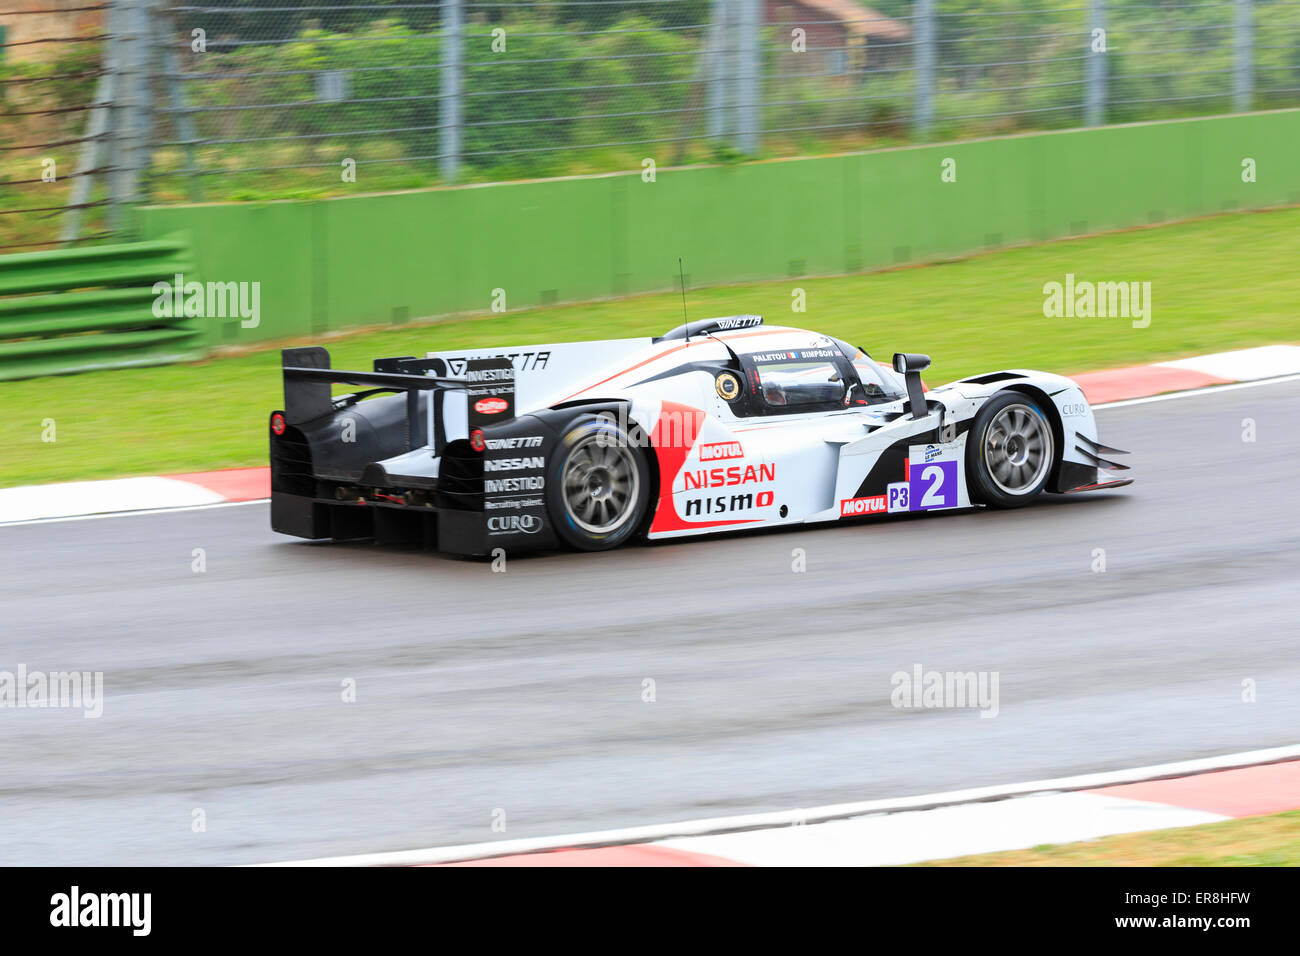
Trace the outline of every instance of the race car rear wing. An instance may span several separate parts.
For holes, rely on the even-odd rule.
[[[470,359],[459,376],[448,376],[442,360],[407,357],[377,359],[371,372],[331,369],[329,352],[321,346],[282,349],[282,366],[285,405],[283,414],[287,424],[296,427],[347,408],[376,393],[405,392],[408,446],[411,450],[430,445],[436,455],[447,441],[467,437],[471,429],[482,424],[507,420],[514,416],[514,368],[508,358]],[[345,384],[363,387],[363,392],[332,396],[331,384]],[[421,392],[431,393],[432,401],[426,403],[427,415],[420,415]]]

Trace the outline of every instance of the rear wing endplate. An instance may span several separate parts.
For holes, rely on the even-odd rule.
[[[508,358],[486,358],[469,360],[460,376],[447,376],[445,363],[438,359],[395,358],[375,360],[375,370],[370,372],[331,369],[329,352],[321,346],[282,349],[282,366],[286,422],[297,426],[335,411],[342,396],[332,396],[332,383],[355,385],[371,392],[402,392],[406,394],[409,447],[413,449],[428,445],[437,453],[446,442],[467,437],[471,428],[511,419],[515,409],[515,369]],[[420,415],[420,392],[432,393],[425,418]]]

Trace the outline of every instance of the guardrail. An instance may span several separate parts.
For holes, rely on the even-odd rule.
[[[173,282],[178,273],[191,278],[194,268],[188,243],[176,236],[143,242],[0,256],[0,381],[110,368],[163,364],[200,357],[204,351],[201,331],[195,318],[155,314],[155,282]]]

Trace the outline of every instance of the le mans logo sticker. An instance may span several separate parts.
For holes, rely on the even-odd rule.
[[[485,415],[499,414],[507,409],[508,404],[505,400],[495,397],[491,397],[482,399],[475,403],[474,408],[477,413]]]
[[[720,398],[728,402],[734,401],[740,394],[740,384],[738,378],[730,372],[723,372],[716,377],[715,382],[716,391]]]

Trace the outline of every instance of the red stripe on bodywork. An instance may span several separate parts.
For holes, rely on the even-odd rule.
[[[183,481],[198,485],[223,496],[228,501],[244,501],[264,499],[270,497],[270,467],[259,467],[168,475],[163,477]]]
[[[619,371],[592,385],[585,387],[557,404],[569,401],[579,396],[611,381],[616,378],[682,350],[690,347],[708,344],[712,339],[702,339],[692,342],[688,342],[669,349]],[[782,328],[734,334],[727,336],[727,340],[755,336],[787,333],[791,330]]]
[[[678,514],[673,496],[673,485],[694,445],[705,418],[705,411],[665,400],[661,407],[660,415],[651,434],[651,443],[656,449],[659,467],[659,502],[649,533],[707,528],[750,523],[758,519],[742,519],[696,522],[688,522]]]
[[[737,867],[746,865],[728,859],[661,846],[646,844],[541,852],[445,864],[441,866],[464,867]]]
[[[1300,760],[1193,775],[1185,777],[1120,785],[1091,790],[1086,792],[1173,805],[1234,817],[1241,817],[1276,813],[1300,808]]]

